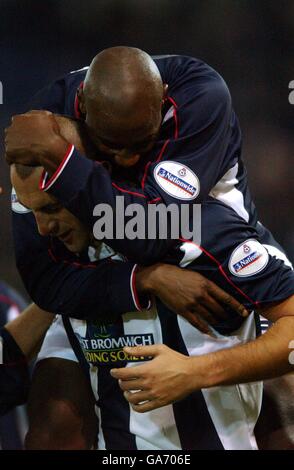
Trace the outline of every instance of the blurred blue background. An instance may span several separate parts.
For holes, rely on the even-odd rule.
[[[163,54],[170,53],[196,56],[207,62],[219,71],[228,83],[242,128],[244,144],[243,157],[247,165],[251,190],[259,212],[260,220],[270,228],[294,259],[294,231],[293,204],[294,166],[293,162],[294,144],[294,107],[288,103],[288,84],[294,77],[294,0],[138,0],[0,0],[0,80],[3,85],[3,95],[4,103],[0,105],[0,124],[1,130],[0,149],[3,154],[3,130],[12,114],[22,111],[30,97],[39,89],[62,74],[89,64],[92,57],[100,50],[115,45],[127,45],[141,48],[151,54]],[[9,187],[8,169],[1,157],[0,166],[0,182],[4,185],[5,195],[0,198],[0,277],[21,289],[21,284],[14,265],[10,226]]]

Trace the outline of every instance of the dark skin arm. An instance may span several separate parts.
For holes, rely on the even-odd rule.
[[[210,330],[207,324],[214,325],[219,321],[229,316],[225,311],[224,306],[229,307],[234,310],[240,315],[244,317],[248,316],[248,312],[243,305],[206,278],[196,272],[170,265],[159,263],[149,267],[139,268],[136,278],[136,285],[139,292],[144,293],[152,293],[162,301],[169,309],[185,318],[203,333],[210,334]]]
[[[173,311],[183,316],[203,332],[209,333],[209,329],[206,323],[215,324],[218,319],[226,317],[224,308],[229,306],[243,317],[249,314],[242,305],[213,283],[197,273],[170,266],[164,269],[160,263],[137,273],[137,287],[139,292],[150,292],[154,294]],[[14,117],[11,126],[6,131],[6,158],[9,163],[17,162],[27,165],[43,165],[49,173],[53,173],[58,166],[64,155],[69,144],[61,134],[57,120],[52,113],[37,111]],[[174,295],[176,289],[178,296]]]

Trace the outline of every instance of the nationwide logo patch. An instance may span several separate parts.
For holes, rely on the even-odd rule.
[[[154,178],[161,188],[168,194],[178,199],[185,200],[190,200],[194,199],[198,196],[200,189],[200,184],[198,179],[194,172],[187,167],[177,162],[169,161],[165,161],[157,165],[154,170]]]
[[[231,273],[236,276],[241,277],[246,277],[254,275],[262,271],[266,266],[268,264],[269,256],[268,252],[264,246],[256,240],[252,239],[243,243],[236,248],[230,258],[229,263],[229,268]]]
[[[197,189],[172,173],[163,168],[159,168],[157,175],[161,178],[185,192],[189,195],[194,196],[195,192],[196,193]]]
[[[248,267],[251,264],[257,261],[261,256],[259,253],[255,252],[251,254],[250,254],[244,258],[233,265],[233,268],[235,271],[237,273]]]

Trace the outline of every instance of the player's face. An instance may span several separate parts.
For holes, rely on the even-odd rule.
[[[11,180],[16,192],[18,200],[20,203],[32,211],[35,217],[40,235],[45,236],[53,236],[58,238],[65,245],[67,249],[73,252],[78,253],[82,251],[88,247],[90,243],[90,234],[80,221],[60,204],[56,198],[45,192],[39,190],[38,185],[41,174],[41,170],[37,169],[34,173],[24,180],[19,177],[12,166],[11,173]]]
[[[101,152],[105,153],[120,166],[129,167],[137,163],[141,156],[150,151],[154,145],[159,132],[162,119],[161,108],[162,102],[151,108],[144,108],[133,116],[129,116],[124,119],[105,114],[101,110],[97,109],[97,104],[88,100],[86,110],[86,123],[90,137]]]

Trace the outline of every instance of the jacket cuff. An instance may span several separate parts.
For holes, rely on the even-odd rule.
[[[136,287],[136,271],[137,265],[128,262],[124,263],[118,262],[113,265],[112,274],[112,285],[113,287],[111,295],[111,303],[113,311],[124,313],[138,311],[142,311],[151,308],[151,300],[146,296],[139,296]],[[123,265],[123,271],[121,270]]]
[[[131,273],[130,282],[130,286],[132,294],[134,304],[137,310],[141,311],[146,309],[149,310],[151,306],[152,303],[148,295],[141,295],[139,296],[137,291],[136,284],[136,272],[138,267],[137,263],[133,268]]]
[[[65,205],[67,203],[77,195],[81,189],[85,188],[85,183],[92,171],[94,165],[101,165],[97,162],[94,162],[83,156],[77,151],[73,145],[70,145],[61,163],[50,179],[47,171],[43,171],[39,184],[40,190],[49,192]]]

